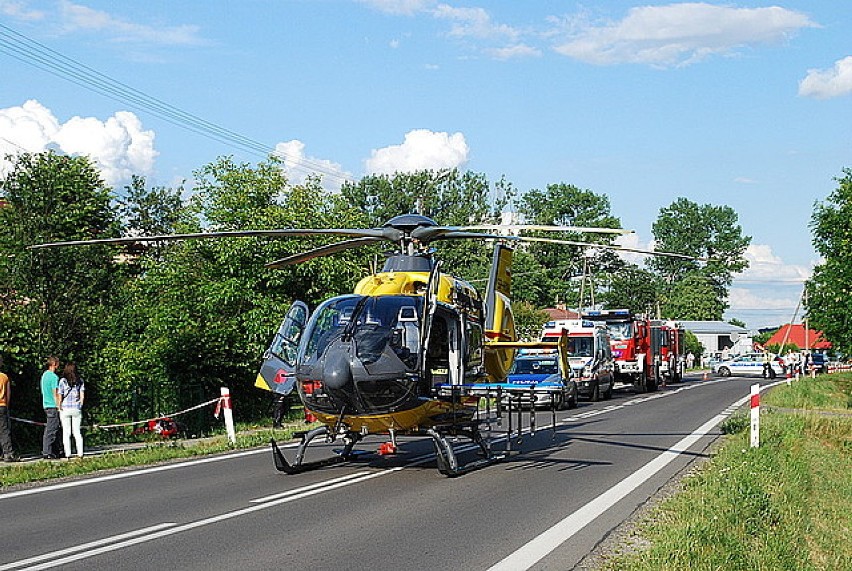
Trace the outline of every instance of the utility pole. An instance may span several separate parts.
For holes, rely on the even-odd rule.
[[[805,344],[805,349],[810,353],[809,338],[809,328],[808,324],[807,303],[807,290],[805,285],[803,293],[803,303],[804,307],[803,312],[804,334]]]

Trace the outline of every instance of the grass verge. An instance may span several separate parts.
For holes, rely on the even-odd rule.
[[[760,400],[785,411],[771,410],[761,415],[761,448],[748,448],[748,421],[741,422],[743,415],[733,417],[721,428],[728,434],[712,459],[681,481],[681,491],[662,503],[639,522],[633,536],[605,558],[602,568],[624,570],[762,570],[766,569],[823,570],[852,569],[852,427],[852,415],[836,413],[849,411],[852,394],[852,375],[836,374],[794,382],[791,386],[779,385]]]
[[[221,435],[192,441],[166,441],[149,443],[142,448],[107,452],[79,459],[46,461],[40,460],[33,462],[5,464],[0,463],[0,492],[13,485],[88,474],[94,472],[119,469],[225,452],[232,450],[252,448],[267,444],[271,438],[282,441],[291,439],[294,432],[305,429],[305,423],[297,422],[274,431],[267,428],[243,427],[238,434],[236,444],[231,444],[225,435]]]

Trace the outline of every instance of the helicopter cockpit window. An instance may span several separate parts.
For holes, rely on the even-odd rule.
[[[318,307],[313,316],[306,332],[307,338],[304,354],[308,358],[322,354],[326,347],[332,340],[340,335],[348,324],[352,314],[361,297],[352,295],[329,299]]]
[[[353,331],[357,356],[363,364],[368,365],[378,360],[388,344],[409,369],[416,366],[419,349],[419,317],[421,302],[419,298],[400,296],[379,296],[369,298],[355,318],[356,324]]]
[[[345,333],[350,334],[354,342],[355,356],[365,365],[370,365],[378,360],[388,345],[408,369],[415,369],[420,350],[420,317],[423,299],[417,297],[401,296],[383,296],[369,297],[350,295],[327,300],[316,309],[305,333],[306,338],[303,360],[307,362],[319,358],[331,342]]]
[[[481,326],[477,323],[468,322],[466,325],[467,345],[467,356],[466,360],[467,368],[478,372],[482,365],[483,361],[483,352],[482,348],[483,340],[483,335]]]
[[[289,310],[285,319],[274,338],[269,350],[274,355],[286,363],[291,364],[295,362],[298,345],[308,316],[306,307],[302,304],[296,304]]]

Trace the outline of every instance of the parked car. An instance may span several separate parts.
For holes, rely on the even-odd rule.
[[[779,375],[783,376],[785,373],[783,361],[781,358],[775,355],[770,355],[770,366],[767,373],[765,365],[766,358],[763,353],[756,352],[741,355],[731,359],[714,364],[712,368],[713,373],[724,377],[733,376],[750,376],[774,378]]]
[[[556,353],[550,353],[518,354],[507,377],[507,383],[516,386],[534,386],[538,389],[550,389],[550,391],[541,390],[535,392],[533,406],[551,406],[551,394],[555,393],[556,403],[556,409],[576,408],[578,399],[578,386],[570,374],[562,371]],[[522,403],[528,405],[530,398],[522,394]],[[506,403],[508,398],[505,394],[503,399]]]

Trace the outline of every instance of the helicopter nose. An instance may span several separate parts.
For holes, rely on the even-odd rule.
[[[341,389],[353,380],[347,351],[334,351],[328,353],[325,359],[323,370],[323,382],[328,388],[335,389]]]

